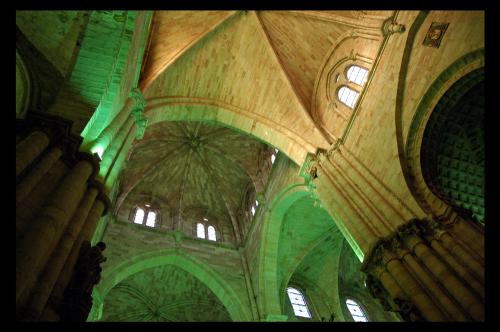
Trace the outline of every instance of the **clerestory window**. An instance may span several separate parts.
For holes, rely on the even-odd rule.
[[[197,237],[200,238],[205,239],[205,227],[202,223],[198,223],[197,226]]]
[[[340,101],[350,108],[353,109],[356,102],[359,95],[360,94],[356,91],[346,86],[342,86],[338,91],[338,97]]]
[[[210,225],[206,228],[204,224],[202,223],[197,223],[196,228],[196,233],[198,238],[211,240],[212,241],[216,241],[217,239],[216,234],[216,230],[214,226]],[[205,221],[208,221],[208,219],[204,218]]]
[[[149,227],[155,227],[157,223],[158,217],[158,213],[150,209],[150,205],[146,204],[144,208],[138,207],[136,209],[133,220],[133,223],[138,224],[145,225]]]
[[[346,302],[347,307],[354,321],[359,322],[366,322],[368,321],[366,317],[366,315],[360,305],[355,301],[351,299],[347,299]]]
[[[347,77],[348,81],[352,82],[360,86],[364,86],[366,82],[368,75],[368,70],[364,68],[354,65],[352,65],[348,67],[347,73]]]
[[[297,289],[292,287],[288,287],[287,289],[287,293],[291,304],[294,311],[295,316],[299,317],[310,318],[312,317],[309,310],[305,299],[301,292]]]
[[[215,228],[213,226],[209,226],[208,229],[208,238],[209,240],[216,241],[216,235]]]

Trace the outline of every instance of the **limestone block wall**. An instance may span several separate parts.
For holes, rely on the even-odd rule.
[[[103,238],[108,248],[105,253],[107,260],[103,265],[101,289],[105,285],[109,284],[109,278],[113,273],[114,269],[134,257],[150,252],[172,249],[185,253],[204,263],[220,276],[229,287],[233,289],[244,306],[249,309],[251,305],[249,300],[243,268],[239,252],[231,246],[206,240],[198,240],[182,236],[179,232],[174,233],[139,225],[135,225],[129,222],[116,221],[109,224]],[[104,293],[104,307],[107,301]]]
[[[281,191],[290,185],[303,182],[303,178],[299,177],[299,167],[295,164],[283,154],[278,154],[269,178],[264,194],[264,199],[259,205],[254,218],[253,223],[245,241],[243,253],[247,259],[249,273],[253,289],[256,294],[259,288],[259,276],[260,250],[263,244],[263,239],[262,228],[265,221],[265,212],[272,199],[276,198]]]
[[[419,12],[401,12],[397,22],[406,25],[406,32],[402,34],[395,34],[389,38],[388,43],[382,55],[371,85],[368,87],[359,112],[344,145],[363,165],[369,165],[370,171],[388,187],[401,200],[405,202],[414,211],[419,214],[424,214],[406,186],[398,155],[397,137],[398,133],[395,124],[395,113],[399,80],[404,79],[404,90],[402,104],[403,135],[406,136],[415,111],[423,95],[431,85],[434,79],[455,60],[469,52],[484,46],[484,13],[467,11],[455,12],[432,11],[427,16],[416,34],[409,59],[403,59],[408,33]],[[423,46],[422,42],[432,22],[445,22],[450,23],[439,48]],[[400,78],[401,61],[409,61],[407,76]]]

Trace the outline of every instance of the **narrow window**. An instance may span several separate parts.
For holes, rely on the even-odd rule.
[[[144,215],[144,210],[140,208],[137,208],[136,213],[134,219],[134,223],[138,224],[142,224],[143,223]]]
[[[276,157],[275,154],[272,154],[271,157],[271,161],[273,165]]]
[[[148,214],[146,222],[146,225],[150,227],[154,227],[155,225],[156,217],[156,213],[151,211]]]
[[[208,238],[209,240],[216,241],[216,235],[215,228],[213,226],[209,226],[208,229]]]
[[[348,80],[360,86],[363,86],[366,82],[368,74],[368,70],[358,66],[354,65],[351,65],[347,71],[347,76]]]
[[[339,100],[350,108],[353,108],[356,102],[359,95],[359,93],[345,86],[342,86],[338,91],[338,96]]]
[[[311,315],[308,309],[307,304],[304,297],[300,291],[294,288],[288,286],[287,290],[288,296],[293,309],[296,316],[299,317],[311,318]]]
[[[256,212],[255,206],[252,206],[251,209],[252,216],[256,215],[255,214],[255,210]]]
[[[354,321],[359,322],[366,322],[368,321],[364,312],[360,306],[353,300],[351,299],[346,299],[346,304]]]
[[[198,223],[197,226],[197,237],[199,238],[203,238],[204,240],[205,236],[205,228],[203,224],[202,223]]]
[[[258,207],[259,203],[257,199],[255,202],[255,206]]]

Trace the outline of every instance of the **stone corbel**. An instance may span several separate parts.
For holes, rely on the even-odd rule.
[[[399,33],[400,34],[406,31],[406,27],[402,24],[397,23],[393,18],[389,18],[389,19],[385,21],[382,27],[382,31],[385,38],[395,33]]]
[[[147,102],[141,92],[138,88],[134,88],[130,93],[130,98],[132,98],[134,102],[131,113],[134,118],[136,126],[137,126],[136,139],[142,139],[144,135],[148,120],[144,115],[144,111],[147,104]]]

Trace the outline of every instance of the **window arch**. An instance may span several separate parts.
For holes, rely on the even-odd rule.
[[[145,213],[143,209],[139,208],[137,208],[136,211],[134,218],[134,223],[138,224],[142,224],[143,222],[144,217]]]
[[[207,239],[213,241],[217,241],[217,236],[215,226],[211,225],[208,225],[208,228],[204,223],[200,222],[199,221],[196,225],[196,234],[197,238],[203,239]],[[204,221],[208,221],[208,219],[204,218],[203,219]]]
[[[201,223],[197,223],[197,236],[198,238],[202,238],[205,239],[205,226]]]
[[[152,211],[151,211],[149,212],[148,213],[146,222],[146,226],[153,227],[155,226],[156,220],[156,213]]]
[[[209,225],[207,230],[208,234],[208,239],[214,241],[216,241],[216,234],[214,226]]]
[[[287,289],[287,293],[291,304],[294,311],[295,316],[299,317],[310,318],[312,317],[308,308],[305,298],[302,294],[298,289],[292,287],[288,287]]]
[[[148,204],[144,204],[142,205],[136,206],[135,212],[133,216],[133,223],[135,224],[144,225],[152,228],[157,226],[159,219],[160,215],[158,210],[153,208]]]
[[[274,164],[276,158],[279,151],[279,150],[275,148],[274,151],[271,156],[271,163]]]
[[[355,65],[350,65],[352,66],[349,66],[346,72],[346,75],[349,82],[352,82],[360,86],[364,86],[366,82],[368,75],[368,70],[359,66]]]
[[[346,304],[349,311],[354,321],[359,322],[367,322],[368,320],[365,313],[361,307],[357,302],[352,299],[347,298],[349,299],[346,299]]]
[[[354,106],[356,102],[359,95],[359,92],[356,91],[346,86],[341,86],[337,93],[338,98],[341,102],[347,106],[352,109]]]

